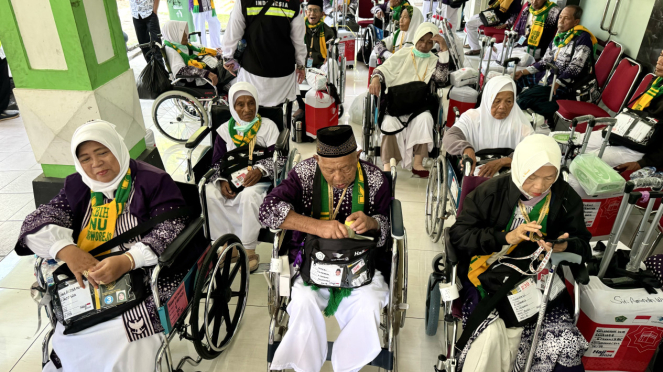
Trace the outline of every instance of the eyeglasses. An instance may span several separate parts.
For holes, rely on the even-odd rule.
[[[314,14],[318,14],[322,12],[318,9],[306,9],[306,12],[309,13]]]

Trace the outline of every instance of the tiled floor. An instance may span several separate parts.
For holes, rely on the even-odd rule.
[[[7,255],[0,263],[0,372],[31,372],[40,370],[41,343],[46,332],[46,319],[38,329],[36,305],[30,297],[29,289],[34,280],[32,268],[34,257],[19,258],[12,252],[23,218],[34,209],[31,182],[40,172],[33,156],[21,118],[0,123],[0,134],[3,144],[0,148],[0,257]],[[396,195],[402,202],[405,225],[408,233],[409,263],[409,288],[407,320],[401,332],[399,343],[399,369],[405,372],[431,370],[441,349],[441,336],[425,336],[424,311],[426,285],[431,268],[431,260],[441,250],[441,246],[432,242],[425,234],[423,216],[426,180],[414,178],[408,172],[400,171]],[[269,319],[266,306],[266,283],[262,275],[252,275],[248,304],[240,330],[232,345],[218,358],[195,367],[185,365],[184,371],[265,371],[267,334]],[[155,130],[156,142],[168,171],[178,180],[183,180],[184,163],[184,147],[166,140]],[[353,99],[366,92],[367,70],[362,63],[348,72],[344,117],[340,120],[346,124]],[[175,361],[184,355],[196,355],[193,347],[188,341],[175,341],[172,345]],[[152,101],[141,101],[147,128],[152,127],[151,112]],[[263,263],[269,262],[271,245],[261,244],[258,248]],[[314,144],[302,144],[296,146],[305,158],[313,154]],[[327,323],[330,340],[340,332],[335,321],[329,319]],[[130,61],[137,75],[146,62],[140,57]],[[351,123],[357,138],[361,138],[360,123]],[[466,64],[478,65],[478,57],[467,57]],[[630,222],[626,236],[632,231],[635,222]],[[331,366],[327,362],[322,371],[331,371]],[[376,371],[374,367],[366,367],[361,371]]]

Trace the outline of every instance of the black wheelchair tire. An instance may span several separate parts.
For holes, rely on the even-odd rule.
[[[374,46],[376,42],[376,37],[375,26],[369,24],[364,32],[362,43],[362,48],[361,52],[362,56],[362,60],[367,67],[370,61],[370,56]]]
[[[203,275],[197,275],[189,322],[191,327],[192,341],[197,353],[204,359],[213,359],[219,356],[230,343],[235,335],[244,312],[249,289],[248,256],[237,236],[231,234],[227,234],[216,240],[207,253],[201,266],[201,271],[208,267],[208,271]],[[226,328],[226,334],[220,344],[216,345],[204,344],[203,341],[207,340],[207,330],[204,322],[207,312],[202,318],[204,323],[200,324],[200,305],[203,300],[203,307],[207,301],[205,290],[209,287],[210,281],[216,275],[221,282],[211,293],[215,300],[219,300],[220,306],[211,305],[212,320],[207,322],[211,326],[213,320],[212,342],[217,343],[222,318]],[[239,254],[235,265],[230,273],[232,262],[231,257],[232,248],[235,244]],[[239,271],[241,280],[239,290],[235,292],[231,287]],[[237,302],[231,319],[231,310],[229,303],[236,296]],[[224,246],[221,256],[217,256],[217,250]],[[222,267],[222,270],[216,270]]]
[[[439,288],[439,282],[435,273],[431,273],[428,281],[426,302],[425,325],[425,329],[426,335],[431,336],[436,335],[439,319],[439,314],[441,306],[441,294]]]
[[[344,112],[344,107],[341,103],[339,106],[338,104],[338,117],[339,119],[343,116]]]

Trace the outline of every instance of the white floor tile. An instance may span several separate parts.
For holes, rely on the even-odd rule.
[[[5,256],[14,249],[20,230],[23,221],[7,221],[0,224],[0,257]]]
[[[0,288],[9,289],[18,289],[29,290],[34,282],[36,281],[33,268],[35,260],[34,256],[25,256],[21,257],[16,255],[15,251],[11,251],[0,263]]]
[[[3,222],[9,219],[16,214],[33,199],[32,193],[26,193],[24,194],[0,194],[0,222]]]
[[[30,290],[6,289],[0,289],[0,314],[2,314],[2,325],[0,328],[0,371],[9,371],[17,362],[39,336],[37,325],[37,305],[30,296]],[[47,322],[43,321],[41,330],[45,327]],[[35,371],[39,371],[39,365],[37,365]]]

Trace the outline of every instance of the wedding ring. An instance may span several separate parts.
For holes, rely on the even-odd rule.
[[[97,282],[102,285],[104,285],[106,284],[102,281]]]
[[[82,275],[86,278],[88,278],[88,271],[86,270],[82,272]]]

